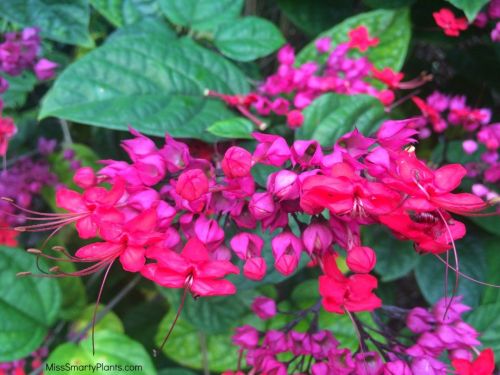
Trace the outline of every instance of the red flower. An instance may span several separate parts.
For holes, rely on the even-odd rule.
[[[5,156],[7,152],[9,140],[17,133],[17,129],[12,119],[8,117],[1,117],[0,113],[0,156]],[[0,104],[0,112],[1,110],[1,102]]]
[[[196,238],[190,238],[180,254],[160,246],[148,249],[147,258],[156,259],[158,263],[152,263],[145,265],[141,272],[143,276],[165,287],[172,288],[186,288],[195,296],[205,296],[228,295],[236,293],[236,287],[230,282],[221,278],[229,274],[239,274],[239,269],[230,262],[225,260],[210,260],[208,251],[204,244]]]
[[[370,38],[368,30],[365,26],[360,26],[348,32],[348,34],[350,39],[349,44],[351,48],[358,48],[362,52],[364,52],[370,47],[378,45],[380,39],[376,38]]]
[[[391,88],[398,88],[399,83],[404,78],[404,74],[400,72],[396,72],[390,68],[384,66],[383,70],[379,70],[372,66],[372,71],[373,77],[377,79],[385,84]]]
[[[452,11],[443,7],[439,12],[433,13],[433,17],[436,23],[439,27],[443,29],[444,33],[449,36],[453,36],[455,37],[459,36],[460,32],[466,30],[468,27],[468,23],[466,18],[456,18]]]
[[[478,357],[472,362],[468,360],[462,359],[456,359],[452,360],[452,364],[455,370],[457,375],[492,375],[495,367],[494,353],[493,353],[492,349],[487,349],[482,351]]]
[[[325,274],[319,277],[319,291],[322,297],[323,306],[327,311],[342,314],[347,310],[352,312],[371,311],[381,306],[381,301],[372,291],[376,288],[378,284],[377,280],[374,276],[366,274],[356,274],[346,278],[341,272],[338,267],[335,260],[336,255],[328,254],[323,258],[323,267]]]

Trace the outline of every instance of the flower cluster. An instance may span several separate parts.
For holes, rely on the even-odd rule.
[[[28,369],[31,371],[38,371],[43,364],[43,360],[48,354],[48,350],[44,345],[38,349],[25,358],[9,362],[0,363],[0,375],[25,375]],[[43,374],[43,371],[39,372]]]
[[[265,123],[254,116],[249,109],[253,109],[258,115],[266,117],[272,115],[285,117],[287,125],[291,128],[296,128],[301,126],[304,120],[302,111],[311,104],[314,99],[325,93],[331,92],[351,95],[358,94],[366,94],[377,98],[385,105],[391,104],[395,100],[394,90],[414,88],[424,83],[427,79],[418,79],[407,82],[401,82],[404,77],[403,73],[397,72],[388,67],[379,70],[372,64],[366,56],[359,57],[359,52],[366,52],[371,47],[378,45],[380,39],[369,36],[368,29],[364,26],[360,26],[348,32],[349,40],[333,46],[332,41],[329,37],[324,37],[317,40],[315,45],[319,60],[326,62],[308,61],[297,66],[294,49],[288,44],[278,52],[277,58],[279,65],[276,72],[265,79],[256,92],[243,96],[222,95],[208,90],[207,95],[220,98],[256,123],[261,129],[265,127]]]
[[[420,132],[420,137],[424,138],[430,135],[432,131],[436,133],[442,133],[451,128],[459,128],[467,139],[463,141],[463,151],[469,155],[481,153],[480,162],[465,164],[468,177],[474,178],[477,182],[473,187],[472,191],[479,196],[491,200],[497,197],[497,193],[486,186],[484,183],[494,185],[500,181],[500,164],[498,160],[498,151],[500,147],[500,123],[490,123],[491,117],[491,110],[487,108],[473,108],[467,105],[466,96],[448,96],[436,91],[424,100],[418,97],[413,97],[414,102],[422,113],[424,120],[418,125]],[[483,145],[481,150],[479,145]]]
[[[237,372],[226,371],[223,375],[242,375],[242,367],[248,367],[250,372],[281,375],[309,373],[313,375],[341,374],[346,375],[358,374],[391,375],[446,375],[450,371],[449,366],[440,360],[440,356],[446,352],[457,374],[462,375],[471,374],[492,375],[494,370],[494,359],[492,349],[487,349],[474,361],[474,354],[481,343],[477,340],[478,334],[474,328],[463,321],[460,316],[471,308],[461,303],[461,297],[457,297],[453,300],[444,298],[439,301],[429,310],[419,307],[398,315],[400,319],[405,319],[409,329],[418,336],[404,337],[406,342],[415,342],[407,348],[402,342],[404,333],[397,333],[390,330],[378,331],[353,315],[352,320],[360,337],[360,351],[354,352],[347,348],[341,348],[339,343],[330,331],[321,329],[318,324],[319,304],[293,314],[293,319],[280,329],[259,330],[248,324],[237,328],[233,337],[233,343],[239,348],[240,356],[245,356],[246,364],[239,363]],[[269,298],[257,297],[252,306],[254,312],[262,319],[272,318],[277,312],[276,303]],[[295,329],[302,321],[310,321],[309,328],[304,331]],[[368,351],[367,343],[373,344],[377,351]],[[376,331],[378,336],[372,335]]]

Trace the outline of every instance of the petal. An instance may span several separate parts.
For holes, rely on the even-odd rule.
[[[461,193],[457,194],[447,193],[432,198],[432,201],[448,211],[460,214],[460,213],[464,213],[480,211],[486,208],[487,204],[480,198],[473,194],[465,193]]]
[[[190,289],[193,294],[201,296],[213,296],[230,295],[236,293],[236,287],[230,282],[226,280],[221,280],[197,278],[194,281]]]
[[[86,216],[76,222],[76,228],[80,237],[83,239],[88,239],[96,236],[97,232],[97,226],[90,216]]]
[[[446,165],[438,169],[434,172],[434,184],[440,189],[446,192],[449,192],[455,189],[460,185],[461,181],[467,172],[463,166],[459,164],[449,164],[451,165]]]
[[[138,247],[128,246],[123,252],[120,256],[120,261],[124,269],[125,270],[131,272],[137,272],[141,270],[145,264],[145,256],[144,258],[145,251],[143,247]]]
[[[166,269],[160,267],[156,264],[146,264],[141,270],[141,275],[149,279],[162,286],[170,288],[183,288],[185,284],[186,275],[179,273]]]
[[[200,265],[196,267],[196,276],[204,278],[221,278],[229,274],[239,274],[240,269],[228,261],[208,261],[210,262],[205,262]]]
[[[199,263],[208,261],[209,259],[207,248],[206,249],[205,245],[198,239],[194,237],[189,239],[181,253],[181,254],[188,262]]]
[[[85,246],[79,249],[75,254],[75,256],[82,259],[86,259],[90,260],[94,259],[97,260],[101,260],[110,257],[119,255],[122,249],[122,245],[118,244],[114,244],[109,242],[97,242]]]
[[[56,193],[56,205],[67,210],[71,212],[78,213],[89,212],[82,197],[78,192],[65,188],[59,188]]]

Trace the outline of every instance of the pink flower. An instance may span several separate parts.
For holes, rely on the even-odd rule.
[[[36,75],[39,80],[45,80],[50,79],[55,75],[55,71],[58,66],[58,64],[49,60],[42,58],[36,63],[34,67],[34,71]]]
[[[307,251],[311,255],[314,253],[320,255],[329,250],[333,243],[333,238],[332,231],[326,223],[316,222],[312,222],[302,233],[302,240]]]
[[[293,65],[295,60],[295,55],[293,47],[291,45],[287,44],[278,51],[278,53],[277,57],[280,64],[287,65]]]
[[[289,231],[283,231],[271,240],[271,246],[275,262],[276,269],[285,276],[289,275],[294,272],[298,265],[303,246],[302,242],[299,238]]]
[[[258,144],[254,152],[253,156],[255,160],[260,163],[279,167],[289,160],[291,155],[288,145],[285,139],[279,136],[270,134],[252,133],[253,137],[257,140]]]
[[[289,127],[294,129],[297,128],[301,127],[304,121],[304,117],[301,111],[297,110],[293,110],[287,113],[287,123]]]
[[[8,117],[2,117],[0,112],[0,156],[5,156],[7,152],[8,148],[8,143],[11,138],[17,133],[17,128],[14,123],[13,119]],[[1,111],[1,106],[0,109]]]
[[[452,11],[446,8],[442,8],[439,12],[432,13],[436,24],[443,30],[446,35],[451,36],[458,37],[460,33],[468,28],[468,23],[466,18],[456,18]]]
[[[176,192],[183,198],[189,201],[194,201],[196,200],[208,192],[209,186],[208,180],[204,172],[200,169],[191,169],[181,173],[177,181],[176,186]]]
[[[260,319],[265,320],[269,319],[275,316],[277,312],[276,302],[272,299],[264,297],[256,297],[253,302],[251,306],[252,311],[257,315]]]
[[[368,247],[356,246],[347,251],[347,256],[346,261],[347,265],[351,271],[358,273],[368,273],[375,267],[376,261],[376,257],[375,253],[372,249]]]
[[[380,375],[383,370],[384,364],[378,353],[374,352],[367,352],[363,353],[359,353],[354,356],[355,370],[357,375]]]
[[[278,115],[286,115],[289,109],[289,102],[285,99],[280,97],[280,98],[275,99],[271,105],[272,110]]]
[[[416,307],[410,311],[406,319],[407,326],[412,332],[420,334],[431,330],[436,322],[436,321],[432,314],[425,309],[420,307]]]
[[[270,192],[280,200],[290,200],[297,199],[299,195],[300,188],[298,176],[295,172],[287,170],[281,170],[270,175],[267,182],[267,190]]]
[[[462,147],[465,153],[469,155],[470,155],[477,151],[478,147],[477,142],[476,142],[473,140],[466,140],[462,143]]]
[[[248,325],[245,325],[240,327],[236,328],[236,332],[234,336],[233,334],[232,340],[234,344],[243,348],[248,349],[252,349],[258,346],[259,338],[259,334],[257,330],[253,327]]]
[[[328,52],[331,48],[331,46],[332,42],[330,37],[324,37],[317,39],[317,41],[315,43],[316,48],[319,53],[324,53]]]
[[[236,287],[230,282],[222,278],[229,274],[239,274],[239,269],[230,262],[223,260],[211,260],[207,249],[203,243],[196,238],[190,238],[180,254],[161,246],[148,250],[146,256],[151,259],[155,259],[158,263],[149,263],[144,266],[141,271],[142,275],[162,286],[170,288],[187,288],[195,296],[205,296],[228,295],[236,293]]]
[[[370,47],[378,45],[379,39],[375,37],[371,39],[366,26],[362,25],[348,32],[349,38],[349,46],[352,48],[358,48],[362,52],[364,52]]]
[[[222,168],[226,176],[230,178],[235,178],[247,176],[249,175],[252,167],[252,155],[246,150],[240,147],[234,146],[227,150],[221,163]]]

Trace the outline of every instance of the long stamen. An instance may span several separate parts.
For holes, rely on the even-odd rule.
[[[459,271],[458,271],[446,261],[436,254],[434,254],[444,265],[445,263],[446,268],[449,268],[454,271],[458,272],[458,274],[468,280],[476,283],[480,285],[496,288],[500,288],[500,285],[493,284],[481,281]]]
[[[10,204],[16,208],[24,212],[41,216],[57,216],[66,215],[70,216],[71,215],[75,215],[75,213],[48,213],[40,212],[28,209],[17,204],[15,202],[13,199],[6,197],[0,197],[0,199]]]
[[[112,261],[107,268],[104,275],[103,280],[100,287],[97,298],[93,313],[92,322],[92,351],[94,357],[95,355],[95,331],[96,317],[99,304],[102,294],[104,286],[108,276],[110,270],[114,262],[115,261]]]
[[[182,311],[184,305],[188,290],[189,290],[187,286],[185,288],[184,286],[184,291],[181,299],[180,304],[173,322],[171,325],[169,330],[158,349],[158,351],[154,349],[153,354],[155,358],[160,350],[161,351],[166,343],[173,330]]]

